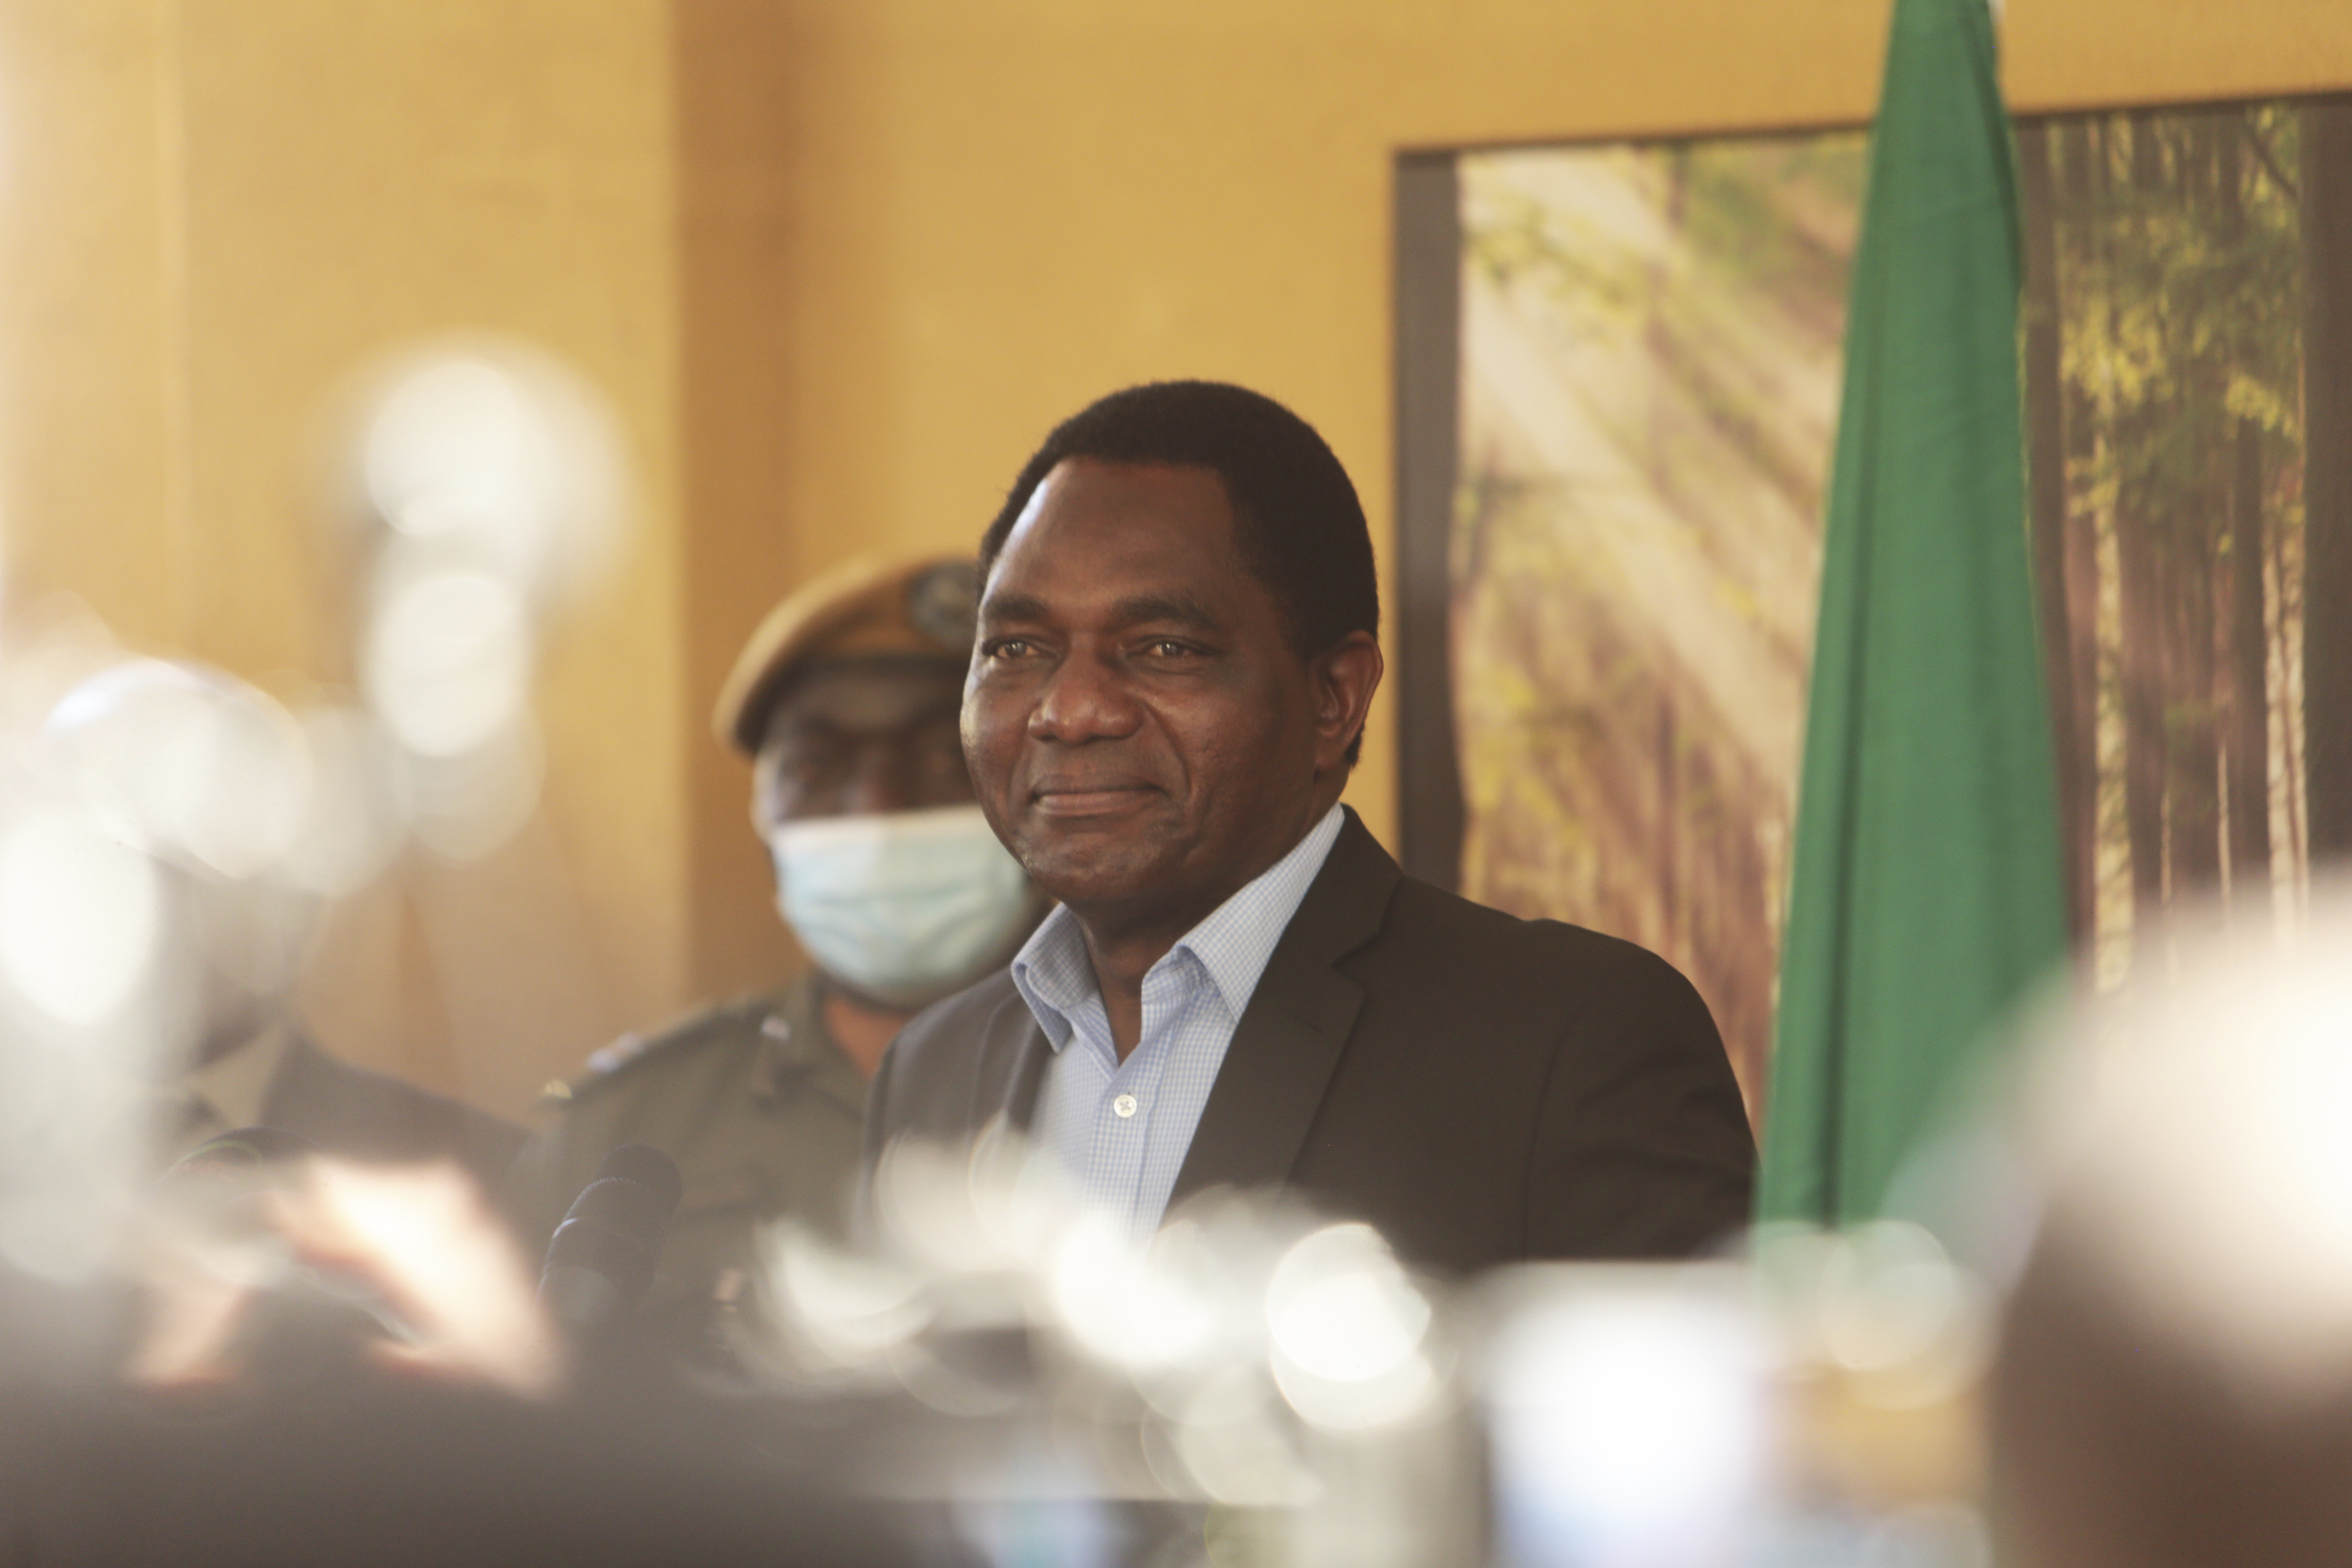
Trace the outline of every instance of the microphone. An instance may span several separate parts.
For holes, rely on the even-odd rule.
[[[627,1317],[649,1285],[666,1226],[679,1204],[682,1178],[670,1157],[644,1144],[628,1144],[612,1151],[603,1161],[593,1180],[583,1190],[549,1241],[538,1298],[551,1317],[577,1333],[593,1334]]]

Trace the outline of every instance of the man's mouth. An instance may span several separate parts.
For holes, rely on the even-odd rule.
[[[1133,810],[1157,791],[1154,786],[1139,781],[1113,780],[1047,780],[1030,790],[1031,807],[1038,815],[1064,819],[1115,815]]]

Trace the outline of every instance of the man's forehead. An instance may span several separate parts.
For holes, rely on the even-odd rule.
[[[767,727],[768,737],[773,739],[793,730],[818,727],[877,731],[930,721],[943,710],[951,713],[960,704],[965,665],[942,658],[883,656],[818,661],[797,673],[772,711]]]
[[[1209,468],[1114,463],[1094,458],[1071,458],[1056,466],[1033,494],[990,572],[982,600],[982,617],[1035,611],[1041,595],[1062,604],[1085,600],[1112,604],[1142,595],[1199,592],[1246,574],[1235,550],[1234,512],[1220,477]]]

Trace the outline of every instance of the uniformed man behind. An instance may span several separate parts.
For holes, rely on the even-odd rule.
[[[685,1191],[643,1311],[689,1352],[711,1349],[715,1316],[742,1288],[761,1223],[789,1214],[842,1236],[856,1182],[866,1083],[898,1029],[915,1011],[1008,962],[1045,907],[975,805],[958,736],[960,700],[973,636],[975,574],[968,560],[929,558],[886,564],[854,563],[812,582],[780,604],[755,632],[723,689],[714,720],[719,740],[753,759],[751,820],[774,858],[781,912],[814,966],[777,992],[712,1006],[651,1036],[627,1035],[590,1058],[584,1075],[546,1091],[552,1118],[517,1162],[511,1206],[528,1239],[542,1243],[608,1152],[624,1143],[651,1144],[678,1162]]]

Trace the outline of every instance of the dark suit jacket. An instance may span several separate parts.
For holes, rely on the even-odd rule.
[[[1633,944],[1554,921],[1522,921],[1407,877],[1352,814],[1275,951],[1235,1032],[1176,1183],[1170,1207],[1209,1186],[1290,1187],[1335,1214],[1372,1221],[1409,1259],[1457,1273],[1524,1258],[1688,1256],[1748,1221],[1755,1152],[1740,1095],[1706,1005],[1672,965]],[[865,1133],[868,1172],[893,1139],[967,1140],[1000,1118],[1026,1130],[1052,1051],[1006,973],[945,1000],[912,1020],[888,1051],[870,1090]]]
[[[264,1100],[262,1123],[307,1138],[330,1154],[358,1161],[411,1163],[452,1157],[467,1169],[487,1193],[495,1194],[525,1138],[520,1127],[399,1080],[337,1061],[298,1033],[270,1082]]]

